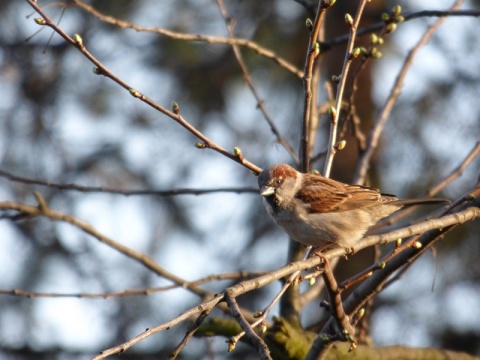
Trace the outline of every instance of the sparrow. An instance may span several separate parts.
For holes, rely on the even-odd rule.
[[[316,174],[299,172],[289,165],[279,164],[264,170],[259,174],[258,183],[265,207],[272,218],[294,240],[304,245],[316,247],[315,251],[320,251],[328,247],[342,247],[349,250],[363,237],[370,227],[383,218],[407,206],[422,204],[435,204],[448,202],[440,199],[419,199],[401,200],[393,195],[381,193],[378,189],[357,185],[350,185]]]

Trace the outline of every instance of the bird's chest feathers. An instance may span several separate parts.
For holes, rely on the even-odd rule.
[[[278,223],[282,223],[301,220],[304,220],[308,212],[306,206],[301,206],[299,203],[295,204],[293,200],[288,200],[279,194],[274,195],[263,199],[267,209],[270,214]]]

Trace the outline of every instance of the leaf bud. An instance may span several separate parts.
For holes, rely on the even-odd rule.
[[[313,29],[313,23],[311,19],[309,18],[307,18],[305,22],[306,27],[309,32],[311,32]]]
[[[351,15],[347,13],[345,15],[345,22],[350,26],[354,25],[353,24],[353,19]]]
[[[74,39],[75,44],[81,47],[83,46],[83,41],[82,37],[78,34],[74,34],[73,41]]]
[[[40,17],[36,18],[34,18],[35,23],[39,25],[46,25],[46,23],[45,19],[44,19]]]
[[[173,101],[172,102],[172,110],[174,114],[178,115],[180,112],[180,108],[177,102]]]

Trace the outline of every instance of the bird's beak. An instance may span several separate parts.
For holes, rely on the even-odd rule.
[[[265,186],[260,189],[260,195],[266,197],[273,195],[275,192],[275,188],[271,186]]]

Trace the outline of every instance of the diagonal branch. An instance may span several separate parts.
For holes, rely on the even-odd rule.
[[[257,105],[269,125],[272,132],[276,137],[278,142],[281,144],[297,164],[298,162],[298,158],[295,151],[285,138],[280,133],[269,113],[268,113],[264,102],[261,98],[253,82],[238,45],[232,43],[232,49],[243,74],[244,80],[255,98],[257,102]],[[235,35],[232,24],[233,20],[227,13],[223,0],[217,0],[217,4],[224,19],[231,39],[235,39]]]
[[[226,38],[206,35],[181,33],[157,27],[146,27],[142,26],[104,14],[97,10],[92,6],[87,4],[81,0],[73,0],[74,4],[96,17],[103,22],[109,23],[122,28],[128,28],[133,29],[139,32],[147,32],[159,34],[172,39],[189,41],[202,42],[216,44],[226,44],[234,46],[241,46],[249,49],[262,56],[271,60],[283,68],[292,73],[299,78],[302,78],[303,72],[285,59],[277,55],[274,51],[270,50],[251,40],[235,38]]]
[[[29,5],[34,8],[37,13],[41,15],[41,19],[36,19],[37,24],[50,27],[69,43],[79,50],[87,59],[95,65],[94,73],[98,75],[103,75],[109,78],[128,91],[133,97],[138,99],[158,111],[169,117],[175,121],[196,137],[202,141],[196,146],[203,149],[208,148],[213,150],[253,171],[256,175],[261,172],[261,168],[245,159],[242,154],[231,153],[219,145],[214,142],[183,118],[180,113],[178,105],[174,104],[173,109],[169,110],[154,101],[138,91],[117,76],[109,70],[87,50],[81,37],[76,33],[73,39],[54,23],[39,6],[34,0],[26,0]]]
[[[397,100],[400,95],[404,80],[408,71],[412,65],[414,58],[422,46],[426,45],[437,29],[442,25],[446,18],[440,18],[431,26],[430,26],[422,37],[408,54],[400,71],[397,76],[390,93],[384,105],[376,119],[375,124],[369,134],[367,142],[367,148],[360,156],[354,177],[353,183],[360,184],[364,182],[367,172],[370,166],[370,162],[377,147],[380,141],[380,137],[384,127]],[[454,3],[450,10],[452,11],[458,8],[463,0],[459,0]]]

